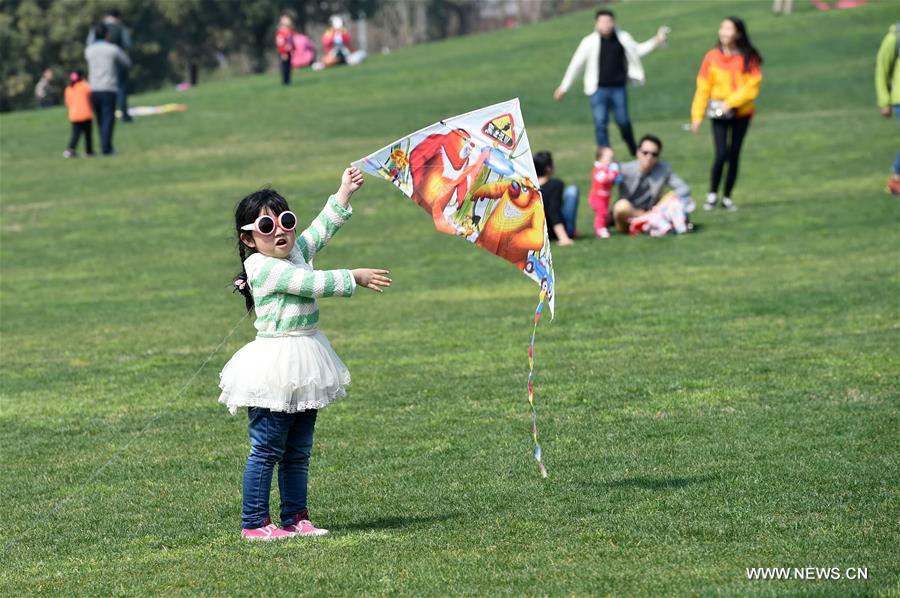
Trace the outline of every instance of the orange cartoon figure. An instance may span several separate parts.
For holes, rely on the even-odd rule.
[[[523,179],[514,179],[489,183],[478,188],[472,195],[475,200],[485,199],[496,200],[493,210],[487,215],[481,231],[475,243],[489,251],[517,265],[520,269],[524,269],[530,251],[540,252],[544,245],[545,217],[539,191],[527,176]]]
[[[432,134],[416,145],[410,154],[409,160],[413,189],[411,198],[425,210],[432,215],[435,226],[439,231],[454,235],[458,232],[444,217],[444,209],[455,196],[459,204],[468,193],[469,177],[478,172],[487,158],[489,152],[481,151],[474,162],[469,163],[471,153],[475,150],[475,146],[466,130],[458,128],[446,134]],[[454,170],[461,171],[449,177],[445,175],[444,155]]]

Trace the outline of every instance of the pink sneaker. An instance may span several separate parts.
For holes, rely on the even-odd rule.
[[[307,519],[301,519],[299,514],[295,518],[295,523],[284,526],[283,530],[290,533],[293,536],[311,536],[309,537],[323,536],[329,534],[329,530],[317,528]]]
[[[253,529],[242,529],[241,534],[244,539],[251,541],[266,541],[282,539],[291,537],[295,534],[279,528],[275,524],[268,523],[265,526]]]

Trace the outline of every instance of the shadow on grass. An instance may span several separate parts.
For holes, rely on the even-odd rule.
[[[383,517],[364,521],[360,521],[340,526],[341,530],[365,530],[388,529],[397,529],[425,525],[460,518],[464,514],[455,512],[445,514],[426,516],[411,516],[407,517],[403,516]]]
[[[597,485],[609,488],[637,488],[653,490],[666,490],[682,488],[691,485],[705,483],[716,478],[713,476],[700,476],[698,477],[674,478],[662,478],[634,477],[595,484]]]

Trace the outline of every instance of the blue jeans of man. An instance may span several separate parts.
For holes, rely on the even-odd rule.
[[[129,113],[128,102],[129,74],[129,67],[122,67],[118,70],[117,77],[117,102],[122,114],[122,118],[123,122],[131,122],[132,118]]]
[[[274,466],[278,464],[278,483],[281,500],[280,525],[294,524],[294,516],[305,513],[307,506],[308,466],[313,444],[313,437],[317,411],[311,410],[294,413],[279,412],[251,406],[248,410],[248,426],[251,448],[243,476],[243,494],[242,525],[243,529],[253,529],[264,526],[269,518],[269,498]]]
[[[565,186],[562,197],[561,213],[564,227],[570,238],[574,238],[576,230],[577,209],[579,201],[579,189],[575,184]]]
[[[597,146],[610,146],[608,131],[609,113],[612,109],[613,116],[624,140],[632,156],[636,154],[636,145],[628,111],[627,91],[625,85],[616,87],[599,87],[590,97],[591,108],[595,124]]]
[[[895,175],[900,175],[900,149],[896,154],[892,169]],[[897,105],[893,105],[893,112],[898,121],[900,121],[900,104],[895,104]]]
[[[92,91],[90,95],[92,107],[97,121],[100,134],[101,150],[104,155],[108,155],[113,153],[112,139],[115,121],[116,97],[116,92],[112,91]]]

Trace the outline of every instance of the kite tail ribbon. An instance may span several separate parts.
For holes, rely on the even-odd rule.
[[[534,445],[534,457],[538,464],[538,470],[543,478],[549,477],[542,458],[542,451],[537,438],[537,416],[534,398],[533,382],[534,362],[534,350],[535,336],[538,323],[540,319],[546,295],[546,290],[542,289],[539,298],[539,302],[535,311],[534,320],[534,326],[528,351],[529,371],[527,384],[528,398],[531,409],[532,428],[531,428]]]

